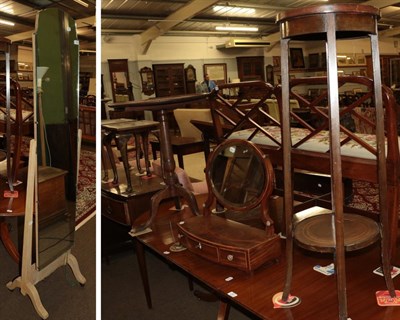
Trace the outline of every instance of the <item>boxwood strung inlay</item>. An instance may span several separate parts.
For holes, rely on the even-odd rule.
[[[181,242],[191,251],[205,258],[214,262],[233,267],[246,271],[252,271],[269,261],[277,260],[281,254],[281,249],[280,238],[276,234],[268,236],[264,230],[258,229],[241,223],[215,216],[194,216],[178,224],[179,229],[182,235]]]

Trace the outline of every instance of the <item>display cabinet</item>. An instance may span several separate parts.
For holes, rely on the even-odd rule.
[[[174,95],[185,94],[186,92],[185,72],[183,62],[178,64],[154,64],[153,68],[155,84],[155,92],[157,97],[173,96]]]

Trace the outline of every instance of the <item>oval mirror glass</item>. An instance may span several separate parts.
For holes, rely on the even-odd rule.
[[[206,170],[206,174],[211,191],[223,206],[228,208],[242,210],[246,208],[252,208],[260,203],[266,191],[266,185],[268,178],[265,171],[264,158],[262,154],[256,149],[252,143],[244,140],[229,140],[219,145],[211,156]]]

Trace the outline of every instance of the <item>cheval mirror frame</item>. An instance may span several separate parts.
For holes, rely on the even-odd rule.
[[[35,137],[30,143],[28,172],[25,207],[24,237],[22,255],[21,275],[7,284],[8,289],[20,288],[23,295],[28,294],[37,313],[43,320],[50,316],[42,303],[35,285],[53,273],[59,267],[68,265],[76,279],[82,286],[87,281],[80,272],[77,260],[71,252],[74,240],[79,146],[78,117],[78,102],[79,50],[75,21],[66,13],[55,8],[39,11],[36,21],[36,26],[32,41],[35,54],[34,65],[34,86],[35,98],[34,109]],[[50,196],[44,197],[44,187],[38,182],[45,176],[43,180],[52,185]],[[62,187],[54,187],[52,179],[56,176]],[[51,36],[47,33],[49,29],[58,29]],[[42,82],[45,72],[48,76],[48,80]],[[56,206],[51,205],[55,198]],[[52,219],[44,221],[44,217]],[[51,173],[46,176],[43,172]]]
[[[268,202],[273,189],[274,177],[274,173],[272,165],[269,159],[252,143],[246,140],[234,139],[225,141],[216,147],[214,151],[210,156],[207,162],[205,173],[209,192],[208,197],[204,205],[204,216],[210,215],[214,210],[212,209],[215,205],[215,212],[222,212],[226,209],[236,211],[248,211],[260,205],[261,218],[266,228],[267,234],[271,235],[274,234],[274,223],[269,214],[269,209]]]

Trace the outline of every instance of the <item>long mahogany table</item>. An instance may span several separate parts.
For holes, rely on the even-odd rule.
[[[297,248],[294,251],[294,265],[292,294],[301,298],[301,304],[291,309],[273,309],[272,298],[275,294],[282,291],[284,285],[286,265],[284,253],[279,263],[262,266],[251,274],[229,267],[222,266],[204,259],[188,251],[176,252],[171,252],[169,248],[178,238],[178,234],[176,224],[185,218],[193,215],[187,207],[179,212],[169,209],[174,206],[173,201],[168,201],[160,205],[158,214],[151,226],[152,232],[140,235],[134,238],[137,248],[137,255],[148,304],[151,308],[150,290],[145,261],[145,249],[151,250],[197,280],[204,284],[223,301],[217,319],[228,319],[229,304],[241,306],[257,317],[264,319],[279,320],[314,320],[318,319],[331,320],[338,320],[336,284],[335,276],[326,276],[313,270],[313,266],[318,265],[324,266],[333,262],[333,257],[329,255],[320,255],[313,253],[307,253]],[[380,265],[380,253],[378,245],[360,252],[349,254],[347,258],[347,287],[349,316],[354,320],[389,320],[400,319],[400,307],[381,307],[376,304],[375,291],[386,290],[385,282],[383,277],[373,274],[373,270]],[[205,202],[205,195],[196,197],[199,207]],[[400,275],[394,279],[395,288],[400,288]],[[146,214],[137,219],[134,224],[140,224],[146,219]],[[232,281],[225,281],[229,277],[233,277]],[[284,251],[284,240],[282,246]]]

